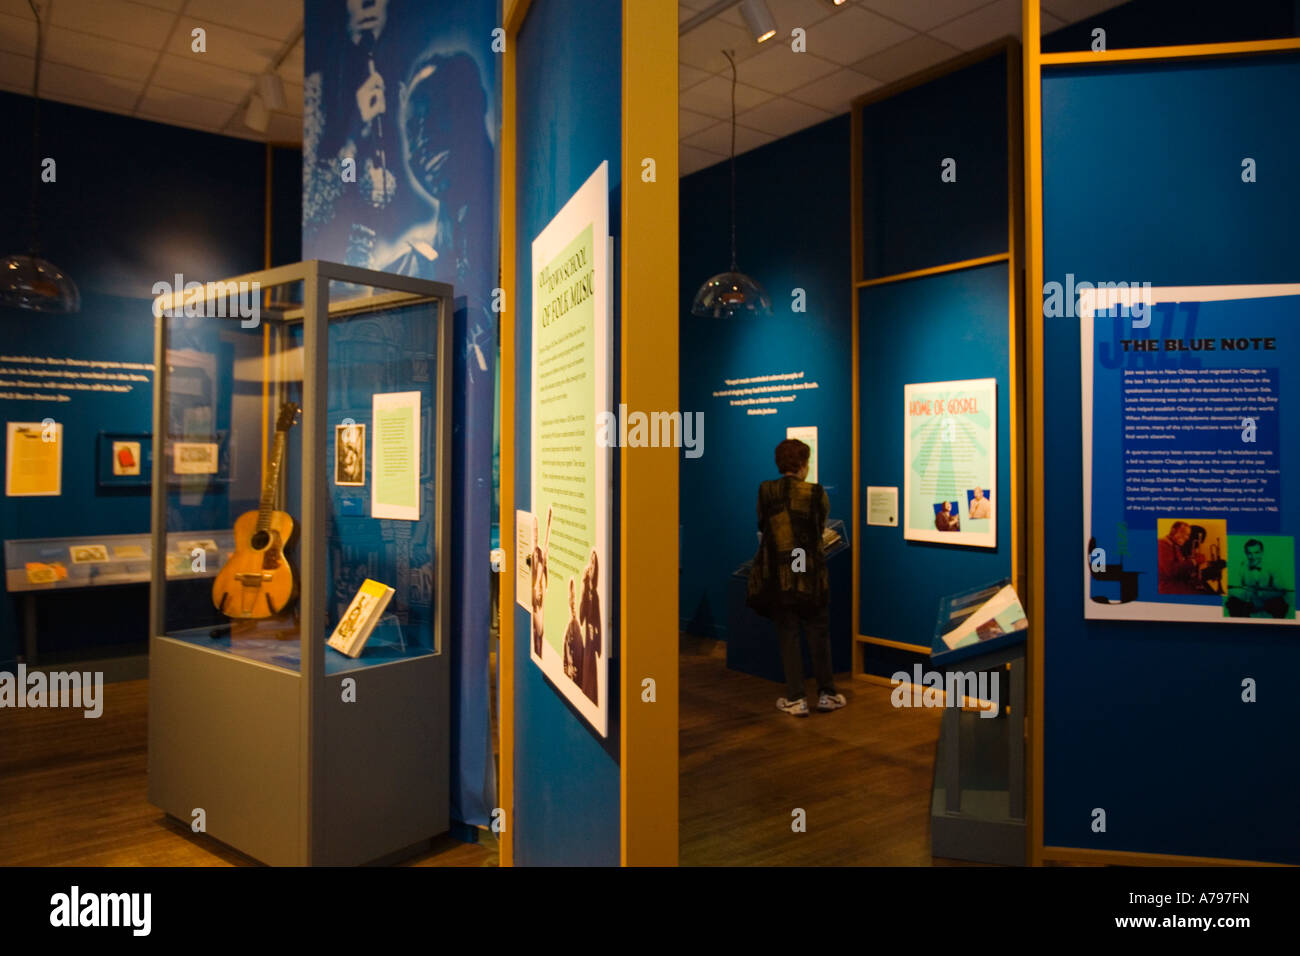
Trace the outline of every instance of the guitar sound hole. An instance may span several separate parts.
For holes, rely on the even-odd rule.
[[[259,551],[264,550],[269,546],[271,539],[270,535],[268,531],[259,530],[254,532],[250,539],[250,546],[255,550]]]

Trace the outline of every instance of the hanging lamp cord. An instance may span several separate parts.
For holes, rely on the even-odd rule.
[[[731,269],[733,273],[737,271],[736,250],[736,208],[735,189],[736,179],[735,156],[736,122],[736,101],[737,71],[732,51],[722,50],[730,63],[733,76],[731,88],[731,134],[730,157],[730,210],[731,232]]]
[[[39,117],[39,84],[43,46],[43,25],[35,0],[28,0],[37,24],[37,44],[34,71],[33,94],[32,187],[29,206],[29,250],[34,257],[38,252],[38,224],[37,211],[40,180]]]

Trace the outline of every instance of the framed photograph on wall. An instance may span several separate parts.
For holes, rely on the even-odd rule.
[[[126,433],[100,432],[97,437],[96,460],[96,483],[99,488],[117,488],[146,490],[151,486],[153,459],[153,439],[150,433]]]

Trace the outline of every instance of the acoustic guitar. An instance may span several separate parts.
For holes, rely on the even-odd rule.
[[[234,525],[235,550],[214,580],[212,595],[217,611],[234,620],[269,618],[284,611],[296,594],[295,578],[284,552],[294,533],[295,525],[291,515],[273,509],[273,502],[283,460],[288,429],[294,426],[299,407],[296,403],[286,402],[281,407],[277,421],[273,451],[268,468],[258,510],[246,512],[237,519]]]

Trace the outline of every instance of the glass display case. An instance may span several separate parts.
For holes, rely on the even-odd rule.
[[[155,300],[156,366],[153,488],[149,796],[155,806],[266,863],[339,864],[370,862],[447,830],[449,684],[445,643],[449,619],[450,395],[451,288],[442,284],[314,261],[178,289]]]

